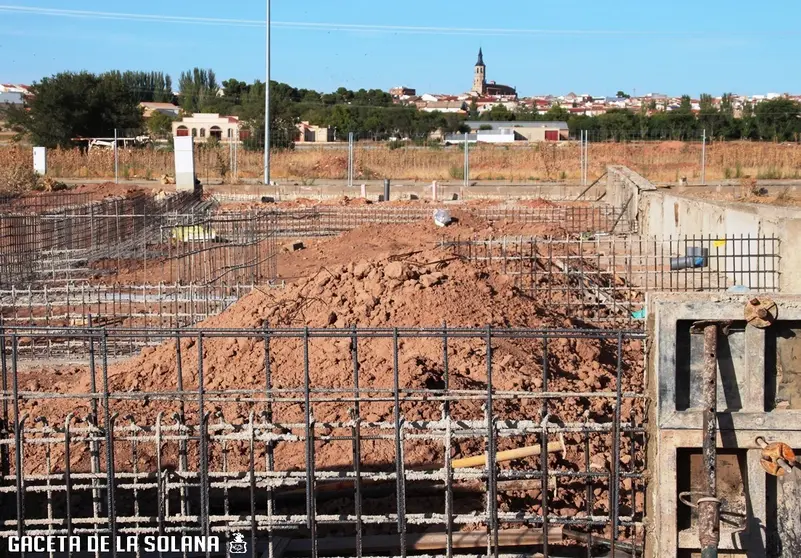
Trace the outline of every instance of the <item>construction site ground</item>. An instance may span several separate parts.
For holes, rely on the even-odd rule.
[[[443,353],[441,340],[410,337],[393,340],[381,337],[359,341],[360,378],[358,411],[364,439],[359,466],[368,471],[392,473],[397,464],[396,443],[381,434],[400,414],[404,421],[436,421],[442,417],[443,401],[418,395],[452,390],[473,396],[447,403],[452,420],[482,422],[486,417],[486,403],[474,397],[488,390],[487,361],[491,361],[494,421],[537,420],[547,415],[563,424],[593,424],[598,430],[564,434],[566,452],[549,455],[547,468],[571,473],[603,473],[589,478],[560,478],[548,500],[542,499],[541,481],[513,482],[496,494],[498,511],[584,519],[611,514],[613,459],[627,476],[614,496],[621,516],[637,518],[643,514],[644,439],[638,434],[624,435],[610,428],[616,416],[639,426],[646,420],[643,402],[634,395],[643,393],[644,352],[641,338],[573,335],[569,333],[626,327],[627,319],[598,322],[567,314],[526,294],[513,279],[490,265],[476,266],[440,245],[445,240],[512,236],[569,237],[561,223],[490,222],[476,217],[469,208],[491,206],[498,202],[480,201],[450,207],[454,223],[442,229],[430,218],[409,224],[374,224],[359,227],[335,237],[280,239],[276,279],[288,282],[284,289],[256,288],[220,314],[194,325],[201,330],[247,330],[239,338],[209,337],[203,344],[203,386],[215,414],[230,424],[244,424],[266,405],[224,396],[226,392],[264,390],[265,351],[259,333],[266,328],[325,328],[345,331],[354,328],[486,328],[564,331],[562,338],[483,338],[453,338]],[[270,415],[291,434],[302,437],[305,412],[312,413],[316,425],[326,425],[313,445],[316,471],[346,471],[355,469],[349,426],[355,404],[339,392],[353,387],[352,341],[348,337],[307,342],[308,371],[304,371],[304,345],[296,338],[273,338],[267,358],[273,388],[297,395],[306,385],[312,388],[308,406],[292,401],[270,403]],[[182,338],[178,359],[174,339],[127,359],[109,361],[106,391],[110,412],[138,424],[153,425],[158,416],[182,415],[187,422],[197,421],[199,410],[190,403],[200,387],[197,340]],[[99,391],[97,369],[84,364],[60,365],[38,361],[18,369],[19,412],[60,425],[72,415],[90,420],[96,400],[85,395]],[[25,475],[63,474],[66,458],[73,473],[92,472],[92,446],[76,442],[65,457],[66,446],[37,445],[24,447]],[[161,449],[114,447],[116,473],[180,467],[178,442],[166,442]],[[306,444],[295,440],[260,446],[254,458],[263,463],[269,450],[275,471],[305,471],[309,465]],[[403,441],[403,465],[411,471],[445,461],[444,441],[413,439]],[[213,471],[246,471],[250,454],[234,441],[227,452],[209,449],[207,466]],[[456,509],[463,513],[487,509],[482,481],[457,481]],[[380,491],[375,497],[363,496],[363,514],[396,512],[396,494]],[[486,453],[487,441],[479,437],[453,440],[450,460]],[[354,506],[354,495],[326,498],[322,481],[318,513],[345,513]],[[134,190],[126,185],[104,184],[76,188],[94,201],[107,196],[126,196]],[[407,497],[409,511],[444,510],[443,496],[411,493]],[[543,435],[499,436],[497,452],[542,443]],[[141,269],[124,269],[96,278],[105,284],[141,284]],[[499,470],[515,473],[541,470],[540,455],[499,464]],[[264,204],[223,204],[221,211],[255,210]],[[200,447],[187,449],[188,468],[199,467]],[[585,528],[587,532],[612,538],[612,525]],[[282,504],[287,515],[304,513],[291,499]],[[305,207],[319,202],[297,200],[271,207]],[[633,541],[637,533],[623,526],[614,536]],[[552,201],[523,201],[521,207],[553,207]],[[392,204],[438,208],[441,204],[406,201]],[[20,348],[33,341],[33,333],[13,338]],[[395,532],[388,525],[378,525],[366,531],[372,534]],[[480,522],[455,526],[457,530],[480,529]],[[332,535],[352,532],[331,527],[321,533]],[[400,407],[386,395],[393,391],[401,394]],[[149,282],[176,280],[150,273]],[[325,203],[366,204],[345,198]],[[616,410],[614,392],[625,394]],[[151,394],[149,398],[130,397],[138,393]],[[42,399],[40,392],[57,395]]]

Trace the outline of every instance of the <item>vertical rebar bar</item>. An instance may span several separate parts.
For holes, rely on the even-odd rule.
[[[718,328],[717,324],[708,324],[703,328],[704,342],[704,364],[702,380],[703,419],[703,441],[704,487],[705,497],[698,500],[698,531],[702,554],[702,558],[716,558],[718,554],[717,550],[720,539],[720,521],[719,510],[720,502],[716,497],[716,445],[717,429],[716,425],[717,389],[717,346]]]

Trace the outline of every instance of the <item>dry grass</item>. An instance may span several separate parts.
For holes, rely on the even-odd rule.
[[[33,168],[32,154],[30,150],[18,148],[2,149],[2,158],[0,158],[0,195],[18,194],[24,191],[36,188],[40,178],[34,173]]]
[[[471,179],[521,181],[579,179],[579,150],[576,144],[540,144],[532,146],[485,146],[474,148],[471,153]],[[670,142],[621,144],[599,143],[590,145],[590,176],[599,176],[609,164],[624,164],[657,182],[675,182],[684,177],[691,181],[700,177],[701,146],[697,143]],[[452,148],[404,148],[391,150],[383,146],[368,146],[361,144],[356,151],[357,180],[388,178],[408,180],[449,180],[462,177],[463,151]],[[801,145],[764,143],[736,142],[710,145],[707,151],[707,180],[730,178],[801,178]],[[347,150],[314,148],[275,152],[272,161],[272,176],[310,182],[317,179],[346,179]],[[114,155],[109,150],[82,154],[77,150],[53,150],[48,153],[49,174],[64,178],[112,178],[114,171]],[[148,150],[122,150],[119,159],[120,177],[124,179],[153,179],[173,172],[173,153]],[[205,148],[197,150],[196,167],[198,177],[220,179],[228,164],[228,146],[215,149]],[[262,153],[240,150],[238,158],[239,177],[256,179],[263,174]],[[0,166],[4,167],[20,157],[20,149],[0,147]],[[24,158],[29,158],[29,150],[24,150]]]

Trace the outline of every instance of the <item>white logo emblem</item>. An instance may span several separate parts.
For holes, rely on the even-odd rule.
[[[247,542],[245,542],[244,536],[238,532],[233,535],[233,540],[228,543],[228,549],[230,554],[247,554]]]

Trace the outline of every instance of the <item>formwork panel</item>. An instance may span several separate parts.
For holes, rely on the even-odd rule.
[[[651,473],[656,480],[651,486],[649,513],[656,526],[649,552],[663,556],[688,556],[700,550],[699,533],[695,509],[684,504],[679,494],[690,493],[690,502],[706,494],[698,488],[704,473],[698,462],[703,438],[702,401],[699,396],[701,371],[705,350],[697,335],[691,341],[687,332],[690,324],[710,320],[720,321],[717,349],[717,496],[721,501],[720,549],[733,551],[735,555],[783,557],[797,556],[800,529],[797,510],[801,508],[797,487],[801,477],[796,469],[778,478],[768,473],[761,463],[763,456],[761,443],[783,442],[791,448],[801,447],[801,413],[793,408],[794,394],[799,388],[794,369],[794,332],[801,317],[801,305],[793,295],[773,295],[769,298],[777,304],[777,320],[765,328],[755,327],[749,307],[764,297],[755,295],[675,294],[660,293],[649,295],[649,331],[653,338],[649,391],[655,399],[649,454],[652,459]]]

